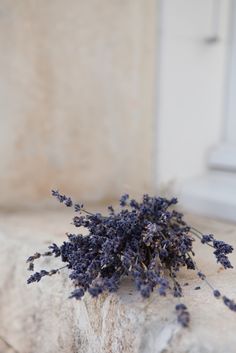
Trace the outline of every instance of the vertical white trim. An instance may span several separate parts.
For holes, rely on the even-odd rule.
[[[224,111],[222,111],[223,124],[222,127],[223,136],[218,147],[213,149],[210,155],[208,166],[216,170],[210,170],[204,175],[192,179],[181,185],[181,200],[186,210],[198,213],[213,217],[229,220],[236,222],[236,4],[235,0],[231,0],[229,10],[229,24],[228,29],[229,36],[227,52],[228,57],[227,64],[227,72],[225,82],[225,100]]]
[[[225,104],[223,114],[223,124],[222,128],[223,132],[223,136],[222,140],[218,146],[211,151],[208,162],[210,167],[215,169],[228,171],[235,172],[236,170],[236,4],[235,0],[230,0],[230,7],[229,35],[228,46],[228,66],[225,85]]]
[[[233,0],[231,3],[232,12],[231,10],[231,36],[229,64],[228,85],[228,96],[226,100],[227,108],[226,115],[227,113],[226,130],[226,137],[225,135],[226,141],[230,144],[236,144],[236,2]]]

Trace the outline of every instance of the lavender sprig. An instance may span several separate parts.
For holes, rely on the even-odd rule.
[[[225,269],[233,268],[227,256],[233,251],[233,247],[225,242],[216,240],[212,234],[204,235],[196,229],[187,225],[183,219],[183,215],[172,208],[177,202],[176,198],[168,199],[160,197],[151,197],[145,194],[140,202],[129,198],[128,194],[123,195],[120,200],[121,210],[116,212],[112,206],[108,206],[108,215],[104,216],[99,213],[91,213],[84,208],[83,204],[73,203],[71,198],[53,190],[51,194],[68,207],[73,207],[76,214],[72,221],[76,228],[84,227],[87,231],[87,235],[77,234],[67,234],[68,239],[60,246],[54,243],[49,246],[49,251],[42,254],[36,253],[28,258],[29,270],[34,270],[34,261],[43,256],[49,256],[60,257],[65,266],[51,271],[42,270],[34,273],[28,278],[28,283],[39,282],[44,276],[51,276],[57,273],[63,268],[69,268],[69,277],[73,282],[75,288],[69,298],[81,299],[87,291],[94,298],[104,292],[116,292],[124,276],[130,276],[133,280],[137,289],[144,298],[148,298],[154,290],[161,296],[165,296],[169,292],[175,297],[179,298],[183,296],[183,289],[177,278],[179,270],[184,267],[190,270],[197,270],[198,277],[207,283],[216,298],[221,298],[224,304],[231,310],[236,311],[234,301],[224,296],[210,284],[206,277],[198,268],[193,258],[194,254],[193,245],[195,238],[199,238],[201,242],[213,248],[216,259]],[[178,322],[184,327],[189,326],[190,316],[187,308],[183,303],[179,303],[176,308]]]

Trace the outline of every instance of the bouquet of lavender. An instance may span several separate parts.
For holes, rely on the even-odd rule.
[[[236,303],[220,293],[217,289],[213,288],[205,276],[199,269],[194,259],[193,242],[197,236],[202,243],[212,247],[217,262],[226,269],[233,268],[227,256],[233,251],[233,247],[222,241],[215,240],[212,234],[204,235],[196,229],[186,224],[182,214],[172,208],[177,203],[177,199],[173,198],[169,200],[161,197],[151,197],[145,194],[141,203],[129,198],[127,194],[123,195],[120,200],[121,211],[115,212],[112,206],[107,207],[109,212],[106,217],[99,213],[94,214],[86,210],[82,204],[73,203],[71,198],[61,194],[57,191],[52,191],[52,195],[68,207],[73,207],[77,214],[73,219],[73,224],[78,228],[83,227],[87,229],[87,234],[67,234],[68,239],[60,246],[53,244],[49,246],[49,251],[42,254],[36,253],[28,258],[29,270],[34,271],[34,261],[42,256],[51,256],[60,257],[65,266],[50,271],[42,270],[31,275],[28,279],[28,283],[41,281],[42,277],[56,274],[63,268],[67,267],[70,271],[69,277],[73,282],[75,288],[69,298],[81,299],[87,291],[93,298],[104,292],[116,292],[124,276],[130,276],[133,280],[137,289],[144,298],[148,298],[154,290],[158,292],[160,296],[165,296],[169,291],[175,297],[183,297],[182,287],[176,278],[182,266],[190,270],[195,270],[198,277],[207,283],[215,297],[222,300],[225,305],[232,311],[236,311]],[[179,302],[176,306],[177,317],[179,322],[184,327],[188,326],[190,317],[187,308],[183,303]]]

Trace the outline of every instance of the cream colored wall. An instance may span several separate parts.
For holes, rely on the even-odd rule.
[[[153,134],[155,81],[156,21],[157,17],[155,0],[70,0],[41,0],[35,1],[13,0],[1,0],[0,5],[0,194],[0,204],[8,206],[47,200],[51,187],[56,187],[83,200],[96,200],[115,197],[125,191],[135,194],[151,189],[153,183]]]

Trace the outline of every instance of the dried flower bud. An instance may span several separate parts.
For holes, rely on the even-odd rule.
[[[77,214],[72,220],[76,228],[84,227],[88,231],[84,236],[80,234],[67,234],[68,239],[59,246],[54,243],[49,246],[49,250],[42,254],[36,253],[27,259],[30,271],[34,269],[33,261],[43,256],[49,256],[60,257],[65,266],[48,271],[44,270],[33,273],[28,279],[28,283],[39,282],[44,276],[52,276],[64,268],[68,268],[69,276],[73,283],[75,288],[71,294],[70,298],[81,299],[87,291],[92,297],[96,297],[102,293],[117,291],[123,278],[129,275],[133,280],[137,289],[144,298],[148,298],[154,290],[162,297],[170,293],[175,297],[183,297],[183,289],[177,278],[180,269],[184,267],[190,270],[197,270],[197,276],[212,288],[215,298],[221,298],[226,306],[232,311],[236,311],[236,305],[233,300],[221,295],[219,291],[214,289],[209,283],[205,276],[198,268],[194,260],[193,242],[195,237],[199,238],[201,242],[213,248],[217,261],[226,268],[233,268],[227,256],[233,251],[233,247],[221,241],[215,240],[212,234],[204,235],[194,228],[187,225],[183,219],[183,214],[171,208],[178,202],[176,198],[168,199],[160,197],[152,197],[147,194],[143,195],[142,202],[131,199],[129,203],[129,195],[125,194],[119,199],[122,209],[116,212],[112,206],[108,207],[109,212],[108,216],[104,216],[99,213],[94,214],[86,210],[82,204],[74,203],[71,198],[61,194],[56,190],[52,190],[52,194],[61,203],[69,207],[74,205],[74,209]],[[184,328],[189,325],[190,316],[186,306],[179,303],[176,307],[178,321]]]

